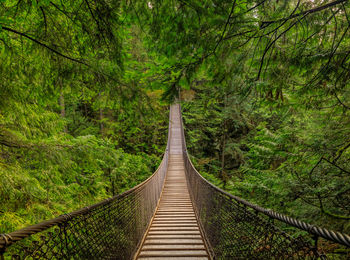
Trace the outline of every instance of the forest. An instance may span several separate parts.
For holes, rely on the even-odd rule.
[[[261,0],[254,1],[233,0],[152,0],[148,1],[118,0],[0,0],[0,233],[6,233],[95,203],[125,191],[146,179],[157,169],[166,146],[168,122],[168,107],[180,94],[188,152],[192,161],[203,176],[222,189],[251,202],[301,220],[345,233],[350,233],[350,5],[348,0]]]

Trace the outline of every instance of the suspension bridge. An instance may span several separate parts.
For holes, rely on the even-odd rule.
[[[225,192],[204,179],[196,170],[190,160],[187,152],[181,115],[180,104],[175,104],[170,107],[168,138],[167,147],[160,166],[148,179],[130,190],[96,204],[20,230],[0,235],[0,259],[138,259],[142,260],[151,259],[197,259],[314,259],[327,258],[327,254],[318,245],[320,240],[326,240],[345,250],[340,258],[350,257],[350,239],[348,235],[312,225],[258,206]],[[287,233],[285,227],[295,232]]]

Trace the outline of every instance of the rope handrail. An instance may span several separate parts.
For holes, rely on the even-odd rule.
[[[158,203],[163,185],[168,164],[171,134],[170,128],[171,122],[169,114],[169,127],[167,147],[164,153],[162,161],[158,168],[147,180],[127,191],[98,203],[10,233],[0,235],[0,259],[9,256],[16,258],[94,258],[108,258],[129,259],[133,256],[140,244]],[[350,239],[348,235],[312,225],[259,206],[231,194],[215,186],[200,175],[191,162],[186,146],[181,109],[180,105],[178,110],[169,113],[179,113],[181,138],[186,175],[191,198],[197,218],[210,252],[213,259],[247,258],[251,259],[308,258],[312,259],[325,256],[318,247],[317,242],[319,237],[323,238],[338,244],[350,247]],[[310,239],[304,235],[295,236],[283,231],[281,224],[295,227],[310,234],[315,243],[311,243]],[[278,220],[278,224],[272,221]]]
[[[259,244],[253,230],[255,228],[259,229],[259,225],[269,229],[275,237],[278,236],[284,237],[277,243],[280,247],[284,243],[287,248],[294,254],[300,254],[304,256],[318,257],[322,255],[317,248],[317,239],[320,237],[338,244],[350,247],[350,236],[343,233],[312,225],[276,212],[272,210],[261,207],[229,193],[223,190],[206,180],[195,168],[190,160],[186,145],[182,116],[181,110],[181,106],[179,106],[181,122],[182,142],[183,152],[190,191],[194,206],[201,226],[211,247],[212,255],[216,257],[241,256],[255,257],[259,258],[263,255],[260,251],[260,257],[256,255],[248,255],[247,250],[243,252],[234,248],[234,245],[238,243],[242,246],[258,248]],[[225,219],[233,225],[232,221],[243,221],[240,217],[246,217],[252,221],[249,225],[253,225],[252,229],[246,232],[255,237],[244,245],[242,241],[237,242],[237,235],[222,235],[223,232],[230,233],[227,227],[227,223],[223,222],[224,227],[220,230],[221,225],[217,222],[215,218]],[[304,238],[300,237],[296,239],[290,236],[272,223],[271,220],[276,220],[304,231],[311,235],[315,241],[315,245],[311,245]],[[275,257],[280,256],[287,257],[277,247],[273,249],[272,240],[270,237],[269,241],[264,241],[261,248],[268,249],[264,251],[274,251],[273,254],[266,253],[265,257]],[[215,210],[219,210],[224,216],[218,217],[218,214],[212,214]],[[229,213],[222,209],[226,207],[237,212]],[[266,220],[258,216],[257,213],[261,213],[269,219]],[[268,232],[261,232],[262,237],[268,235]],[[241,230],[234,230],[237,232],[243,231],[243,227]],[[210,222],[216,223],[215,227]],[[226,249],[221,248],[225,244]],[[294,250],[290,249],[294,246]],[[211,216],[213,218],[208,220]]]
[[[245,205],[261,213],[265,214],[265,215],[274,219],[282,221],[288,224],[303,230],[314,235],[324,238],[333,242],[341,244],[350,247],[350,236],[346,234],[340,232],[329,230],[325,228],[319,227],[299,220],[285,215],[274,211],[270,209],[267,209],[249,202],[241,198],[231,194],[225,191],[211,183],[207,180],[196,170],[191,161],[189,161],[192,167],[197,173],[201,179],[216,190],[236,201]]]
[[[58,259],[77,258],[109,258],[118,257],[118,259],[130,259],[136,251],[144,233],[155,210],[160,196],[168,164],[169,155],[168,154],[171,131],[168,131],[168,140],[166,149],[163,155],[162,161],[155,172],[144,181],[131,189],[95,204],[57,217],[43,222],[20,229],[10,233],[0,234],[0,260],[5,256],[10,256],[21,259],[26,257],[39,258],[49,258],[54,257]]]
[[[72,218],[82,215],[86,214],[94,209],[110,203],[118,199],[121,199],[131,193],[137,190],[147,184],[158,172],[164,162],[163,163],[163,159],[160,165],[159,165],[157,170],[149,177],[146,180],[132,188],[122,193],[115,195],[114,197],[108,198],[98,203],[77,210],[70,213],[63,214],[55,218],[45,221],[14,231],[10,233],[2,234],[0,235],[5,238],[3,239],[0,238],[0,250],[6,245],[6,241],[5,237],[10,238],[11,241],[7,241],[7,246],[11,243],[21,240],[26,237],[40,232],[46,229],[55,225],[60,224]],[[164,152],[163,156],[164,158],[165,154]]]

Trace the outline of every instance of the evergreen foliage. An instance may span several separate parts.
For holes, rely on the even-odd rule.
[[[141,181],[153,171],[163,150],[166,132],[166,101],[172,101],[181,91],[188,148],[197,166],[206,178],[234,194],[258,204],[312,223],[340,231],[350,233],[349,120],[350,100],[349,82],[350,76],[349,0],[240,1],[217,0],[107,1],[82,0],[78,1],[10,0],[0,2],[0,123],[1,221],[5,227],[1,232],[11,230],[97,201],[120,192]]]
[[[182,95],[188,147],[190,152],[197,160],[197,165],[201,172],[207,172],[215,176],[220,186],[235,194],[255,203],[318,225],[349,233],[350,206],[349,151],[348,131],[349,127],[349,70],[347,66],[349,59],[348,14],[350,5],[345,1],[269,1],[251,2],[235,1],[231,2],[213,1],[212,5],[221,19],[217,19],[201,10],[199,1],[196,7],[179,3],[175,12],[183,17],[184,28],[189,28],[185,35],[191,35],[193,20],[184,19],[187,14],[181,10],[193,10],[193,19],[196,14],[202,29],[201,40],[186,43],[192,54],[201,58],[190,64],[183,61],[181,69],[183,77],[190,75],[189,86],[179,84],[183,89]],[[178,57],[182,57],[183,46],[178,48]],[[209,24],[215,20],[215,26]],[[170,26],[176,27],[181,22]]]
[[[129,189],[147,178],[157,167],[164,149],[167,130],[167,105],[160,101],[161,90],[149,88],[141,73],[151,59],[145,50],[141,41],[139,29],[126,20],[121,1],[26,1],[0,1],[0,207],[0,233],[6,233],[95,203]]]

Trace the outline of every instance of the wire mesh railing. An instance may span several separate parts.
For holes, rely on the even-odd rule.
[[[168,144],[161,163],[155,173],[145,181],[132,189],[94,205],[63,215],[53,219],[6,234],[0,234],[0,259],[131,259],[137,250],[145,232],[155,211],[162,189],[168,164],[168,149],[170,137],[170,130],[168,136]]]
[[[161,164],[156,172],[144,182],[130,190],[94,205],[11,233],[0,235],[0,258],[33,259],[131,259],[139,246],[146,230],[157,206],[163,185],[168,164],[168,153],[171,133],[169,121],[168,145]],[[169,113],[179,113],[181,123],[182,143],[185,166],[189,189],[194,208],[209,251],[214,259],[309,259],[326,257],[317,246],[318,238],[323,238],[346,247],[350,247],[350,237],[341,233],[314,226],[255,205],[222,190],[207,181],[196,171],[187,154],[181,115],[181,109],[178,105],[179,110]],[[284,225],[292,226],[304,232],[307,235],[297,235],[287,233],[280,227]]]
[[[344,233],[335,232],[315,226],[306,223],[258,206],[226,192],[215,186],[202,177],[191,163],[189,156],[187,152],[183,125],[181,117],[182,144],[184,160],[187,179],[192,202],[200,225],[205,237],[211,256],[215,259],[310,259],[327,258],[327,256],[317,245],[318,238],[323,238],[344,247],[350,247],[350,237]],[[297,232],[285,233],[283,227],[292,227],[298,229]],[[350,256],[349,251],[346,251],[343,255],[339,255],[340,259],[345,259]],[[179,105],[179,112],[181,116],[181,109]]]

